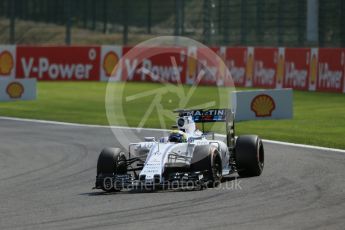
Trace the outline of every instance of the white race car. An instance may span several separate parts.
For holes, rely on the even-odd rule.
[[[239,136],[235,139],[234,120],[234,113],[228,109],[215,109],[205,110],[200,109],[196,110],[178,110],[176,129],[172,131],[169,136],[160,138],[158,141],[153,137],[146,137],[144,142],[134,143],[130,144],[128,150],[124,151],[119,148],[104,148],[98,157],[96,182],[94,188],[106,191],[117,191],[123,189],[165,189],[165,188],[190,186],[197,188],[213,187],[219,185],[222,177],[237,172],[241,177],[260,176],[264,166],[264,150],[262,142],[258,136],[252,135]],[[226,134],[226,143],[214,139],[214,133],[208,133],[199,131],[196,127],[196,123],[202,123],[202,127],[206,122],[225,122]]]

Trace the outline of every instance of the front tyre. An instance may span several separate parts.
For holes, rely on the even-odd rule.
[[[120,148],[106,148],[101,151],[101,152],[98,159],[97,166],[97,178],[101,178],[100,184],[99,184],[102,190],[108,192],[118,191],[117,190],[113,184],[113,179],[114,175],[119,174],[127,174],[126,158],[123,152]]]
[[[194,148],[193,157],[191,161],[191,167],[190,165],[191,172],[202,172],[203,176],[203,180],[201,182],[203,187],[216,187],[220,184],[222,177],[222,163],[220,155],[218,151],[215,147],[208,145],[199,145]]]
[[[258,136],[252,135],[244,135],[238,137],[236,141],[235,149],[236,153],[236,165],[238,173],[240,177],[249,177],[260,176],[263,170],[264,166],[264,150],[262,140]]]
[[[222,176],[222,165],[220,156],[218,151],[216,150],[211,154],[209,156],[209,170],[207,170],[207,177],[208,181],[207,186],[211,188],[213,188],[219,186],[221,182]]]

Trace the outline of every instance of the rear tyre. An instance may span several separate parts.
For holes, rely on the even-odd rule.
[[[120,148],[106,148],[101,151],[101,152],[98,159],[97,166],[97,176],[103,175],[102,176],[103,180],[101,184],[101,188],[103,191],[110,192],[117,191],[119,190],[115,188],[113,184],[112,179],[116,174],[127,174],[126,158],[123,152]]]
[[[263,170],[264,166],[264,150],[263,145],[261,140],[258,136],[252,135],[246,135],[242,136],[239,136],[236,141],[236,145],[235,149],[236,153],[236,165],[238,173],[240,177],[249,177],[260,176]]]

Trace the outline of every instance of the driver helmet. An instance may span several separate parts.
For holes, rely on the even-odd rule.
[[[169,139],[168,137],[169,142],[181,143],[186,142],[187,142],[187,137],[186,133],[182,132],[184,131],[177,130],[173,130],[169,135]]]

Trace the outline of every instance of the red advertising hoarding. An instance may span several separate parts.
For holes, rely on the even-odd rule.
[[[186,70],[187,64],[186,48],[174,47],[136,47],[132,49],[131,47],[124,47],[122,52],[123,56],[120,64],[122,71],[122,81],[135,81],[158,82],[185,83]]]
[[[254,53],[254,68],[253,87],[271,88],[275,88],[276,86],[276,80],[278,52],[278,48],[255,48]]]
[[[208,48],[204,47],[189,47],[188,52],[188,63],[187,84],[202,85],[225,86],[234,86],[233,82],[230,76],[231,76],[226,65],[226,47],[212,47]]]
[[[217,81],[219,78],[219,65],[216,61],[214,57],[216,55],[221,56],[220,49],[219,47],[211,47],[212,52],[209,52],[209,48],[198,48],[197,51],[197,79],[199,76],[199,78],[195,83],[202,85],[217,85]]]
[[[344,80],[344,68],[345,56],[344,49],[334,48],[319,48],[318,67],[318,71],[316,89],[318,91],[339,92],[340,94],[343,90]]]
[[[247,54],[247,48],[245,47],[231,47],[226,48],[226,65],[228,68],[230,72],[235,85],[236,86],[240,87],[244,87],[246,82],[246,74]]]
[[[16,78],[37,78],[38,80],[55,81],[73,80],[84,81],[99,81],[100,67],[100,46],[80,47],[54,46],[49,46],[45,47],[41,46],[17,46],[16,73]]]
[[[0,46],[0,76],[9,76],[15,78],[33,78],[46,81],[90,81],[109,80],[161,82],[226,86],[231,86],[267,88],[293,88],[299,90],[306,90],[332,92],[345,92],[345,49],[337,48],[297,48],[231,47],[211,47],[211,49],[202,47],[141,47],[137,48],[116,46],[90,46],[86,47],[78,46]],[[113,68],[119,62],[118,72]]]
[[[284,69],[283,88],[291,88],[301,90],[308,90],[309,84],[310,59],[310,48],[285,48],[285,62]]]

